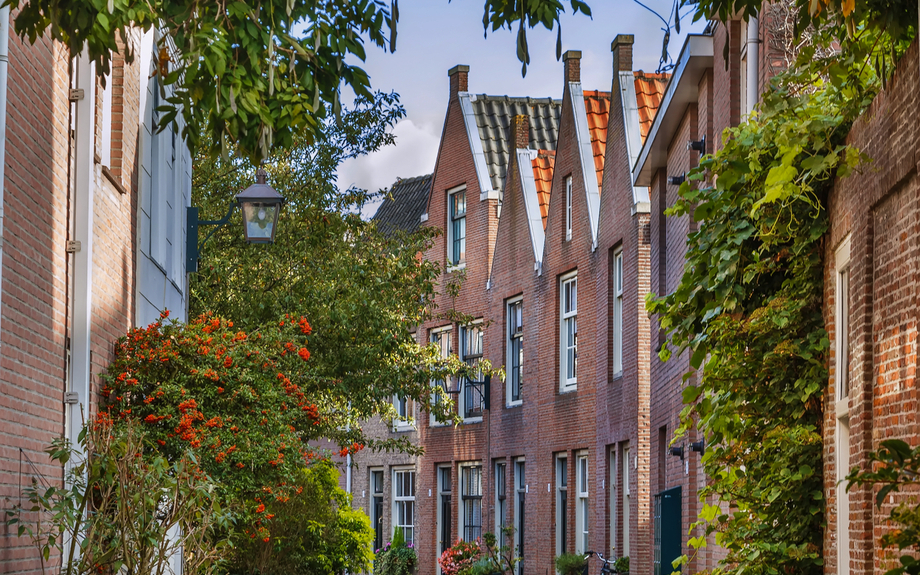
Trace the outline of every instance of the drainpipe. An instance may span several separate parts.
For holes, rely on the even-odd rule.
[[[750,17],[747,23],[747,100],[745,113],[749,116],[754,109],[755,104],[759,101],[759,23],[757,17]]]
[[[71,361],[68,391],[76,394],[73,403],[68,402],[67,424],[68,438],[75,443],[82,427],[82,415],[88,417],[90,413],[91,395],[91,346],[93,265],[93,205],[95,165],[93,156],[95,148],[95,66],[85,50],[75,60],[75,89],[83,91],[82,97],[74,102],[75,131],[74,146],[74,205],[73,239],[77,242],[73,256],[73,299],[71,325]]]
[[[0,10],[0,322],[2,320],[3,233],[4,213],[5,155],[6,128],[7,86],[9,52],[8,48],[9,40],[9,24],[10,8],[6,4]],[[2,354],[2,325],[0,325],[0,354]]]

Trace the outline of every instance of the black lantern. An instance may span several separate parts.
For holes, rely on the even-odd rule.
[[[250,186],[240,193],[235,198],[242,212],[245,239],[249,243],[273,243],[280,209],[285,200],[279,193],[266,183],[267,173],[260,168],[256,175],[256,183]]]
[[[247,243],[273,244],[279,212],[286,199],[266,183],[267,173],[259,167],[256,174],[256,183],[250,186],[236,196],[227,213],[221,220],[205,221],[198,219],[199,208],[194,206],[187,207],[186,272],[197,272],[199,256],[198,230],[200,226],[217,226],[205,238],[202,245],[222,226],[228,222],[235,208],[240,206],[243,216],[244,235]]]

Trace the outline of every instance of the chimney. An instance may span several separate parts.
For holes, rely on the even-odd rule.
[[[516,115],[512,117],[510,140],[512,148],[512,152],[517,149],[528,149],[530,144],[529,133],[529,115]]]
[[[448,73],[450,80],[450,92],[449,96],[451,101],[457,97],[458,92],[464,92],[468,91],[468,73],[470,69],[468,65],[456,65],[448,71]]]
[[[580,67],[581,51],[575,50],[569,50],[564,53],[563,56],[565,71],[565,77],[564,79],[566,83],[573,82],[580,82]]]
[[[619,72],[631,72],[633,69],[633,53],[634,35],[630,34],[620,34],[616,36],[611,45],[611,50],[613,54],[613,70],[615,74]]]

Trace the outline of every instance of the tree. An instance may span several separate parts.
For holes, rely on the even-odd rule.
[[[101,69],[108,72],[112,54],[118,51],[117,36],[126,41],[126,31],[133,27],[147,31],[154,27],[164,33],[159,42],[160,65],[156,68],[162,84],[175,90],[161,109],[165,114],[161,125],[167,125],[181,111],[187,124],[183,135],[194,150],[200,142],[201,130],[208,126],[210,144],[218,149],[225,138],[254,162],[266,158],[273,148],[291,146],[300,135],[316,136],[328,111],[336,115],[341,111],[340,92],[343,82],[361,96],[370,97],[369,77],[362,69],[344,62],[350,56],[365,60],[364,36],[373,44],[395,50],[399,15],[398,1],[370,0],[284,0],[204,2],[185,0],[69,0],[10,0],[11,10],[20,10],[15,21],[16,32],[32,41],[46,33],[66,44],[74,56],[86,48]],[[524,21],[529,29],[539,24],[559,30],[559,14],[564,8],[562,0],[485,0],[483,24],[494,31],[518,23],[517,53],[525,69],[529,59]],[[590,15],[590,8],[581,0],[569,0],[573,11]]]
[[[327,120],[315,141],[300,137],[290,149],[276,151],[265,164],[270,184],[289,200],[280,217],[275,244],[269,246],[244,244],[236,218],[215,233],[203,250],[199,272],[193,277],[191,310],[194,316],[207,311],[232,319],[241,329],[254,330],[287,313],[308,318],[316,336],[310,346],[314,377],[337,382],[339,397],[348,399],[353,417],[347,422],[355,441],[370,442],[375,448],[417,450],[406,442],[378,443],[361,435],[362,422],[378,414],[393,416],[392,399],[397,393],[428,405],[431,400],[431,381],[442,380],[465,366],[454,358],[442,363],[433,348],[418,345],[410,329],[436,312],[432,304],[440,269],[438,264],[420,259],[437,231],[427,227],[413,233],[386,237],[359,216],[371,194],[354,188],[340,193],[335,184],[335,169],[342,160],[375,149],[393,140],[388,130],[403,113],[395,96],[378,94],[372,99],[359,99],[355,109],[346,112],[342,122]],[[250,184],[255,167],[246,160],[215,157],[200,151],[196,159],[192,193],[206,217],[220,218],[235,191]],[[430,408],[442,417],[451,418],[449,400],[442,395],[442,401]]]

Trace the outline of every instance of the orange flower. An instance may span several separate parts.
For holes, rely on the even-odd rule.
[[[224,392],[224,388],[222,387],[218,387],[217,390],[219,394]]]
[[[232,366],[233,362],[232,357],[228,355],[227,355],[224,361],[224,367],[228,368]]]
[[[259,513],[263,513],[265,510],[265,505],[263,504],[261,504],[257,507],[256,512]]]
[[[299,352],[298,350],[298,354],[304,362],[308,360],[310,356],[310,352],[305,348],[300,348]]]
[[[267,543],[271,540],[270,539],[269,537],[265,537],[264,539],[263,537],[263,542]]]

